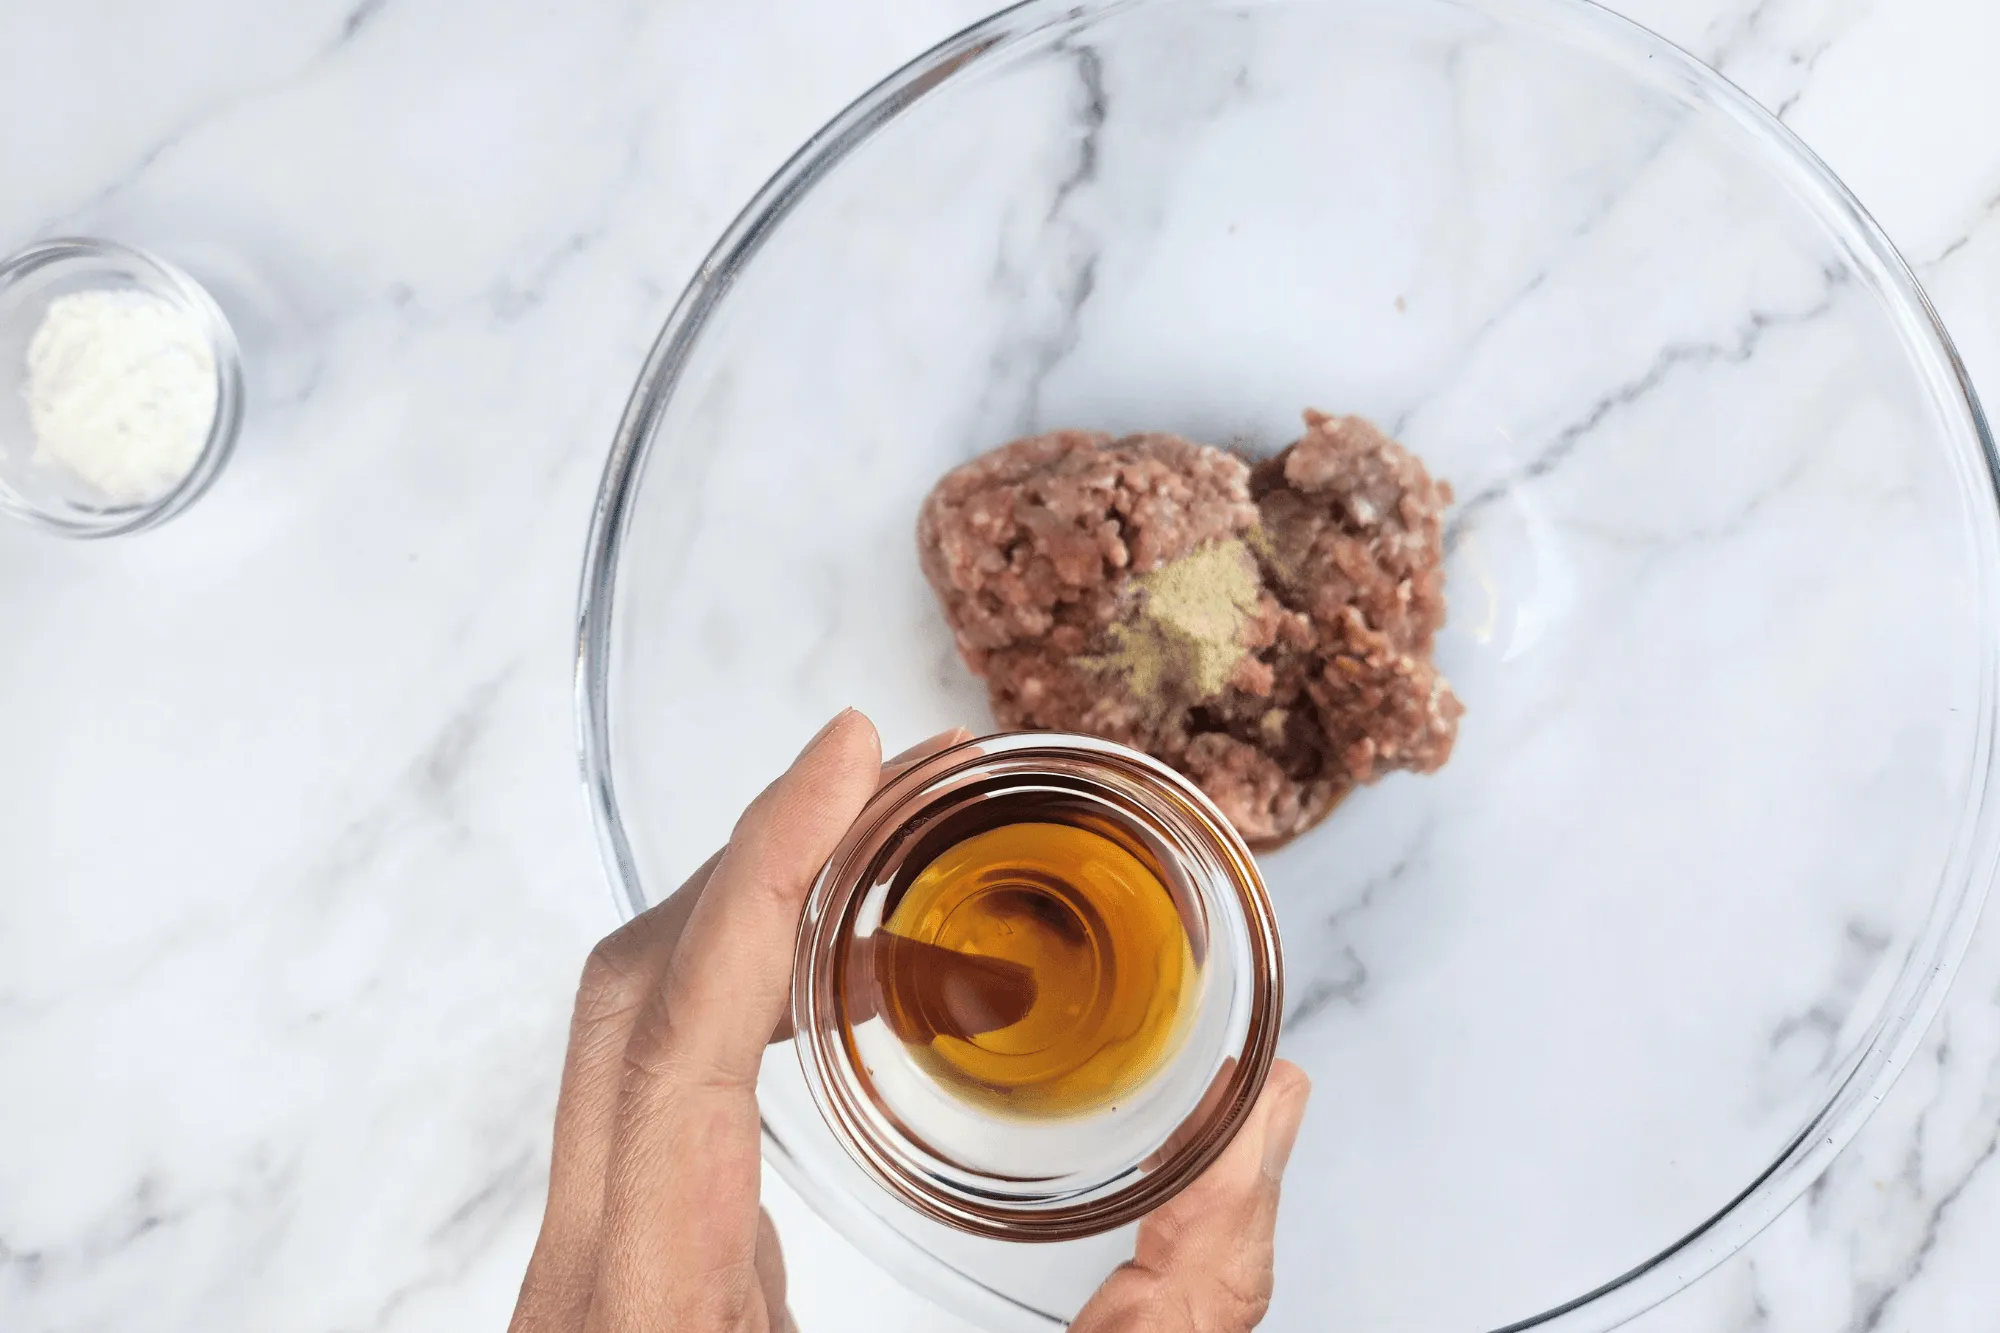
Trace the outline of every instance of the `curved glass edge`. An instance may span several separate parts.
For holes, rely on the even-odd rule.
[[[0,487],[0,508],[42,529],[76,539],[93,540],[128,534],[159,526],[183,511],[210,488],[234,449],[240,431],[244,396],[240,346],[232,325],[206,289],[178,267],[146,251],[119,243],[83,237],[59,237],[34,243],[0,262],[0,286],[21,274],[68,260],[108,260],[145,273],[153,283],[167,290],[198,320],[214,354],[217,395],[215,413],[201,452],[190,472],[165,495],[111,523],[66,519],[44,512]]]
[[[817,1214],[888,1275],[934,1303],[997,1333],[1047,1333],[1067,1327],[1068,1322],[1017,1300],[941,1262],[869,1211],[858,1199],[827,1190],[794,1155],[769,1122],[762,1122],[764,1160],[800,1195]]]
[[[1968,770],[1967,799],[1931,909],[1875,1022],[1834,1095],[1767,1169],[1689,1234],[1642,1264],[1561,1306],[1497,1329],[1492,1333],[1605,1333],[1677,1293],[1739,1250],[1794,1203],[1857,1135],[1911,1059],[1935,1017],[1969,945],[2000,864],[2000,833],[1990,801],[2000,660],[1990,651],[1979,666],[1979,715]],[[1842,226],[1850,257],[1880,289],[1894,295],[1906,346],[1928,382],[1933,407],[1972,451],[1954,458],[1970,496],[1983,490],[1993,502],[1983,525],[1967,513],[1981,558],[1975,561],[1976,601],[1988,644],[1994,641],[1995,575],[2000,568],[2000,534],[1992,522],[2000,507],[2000,451],[1963,361],[1918,278],[1873,217],[1816,152],[1746,92],[1678,46],[1591,0],[1566,0],[1607,39],[1622,39],[1673,62],[1686,79],[1747,134],[1768,143],[1821,216]],[[1563,5],[1565,0],[1524,0],[1515,7]]]
[[[795,1050],[803,1080],[822,1117],[848,1157],[890,1197],[941,1224],[990,1239],[1040,1243],[1086,1238],[1130,1224],[1178,1194],[1220,1156],[1242,1127],[1262,1090],[1276,1056],[1284,992],[1284,970],[1274,906],[1249,848],[1208,796],[1186,777],[1150,756],[1095,736],[1050,732],[1005,732],[960,743],[920,761],[880,789],[814,881],[802,913],[794,962],[792,1008]],[[1204,1116],[1201,1127],[1159,1167],[1134,1180],[1125,1173],[1070,1191],[1066,1203],[1046,1198],[1032,1210],[1015,1211],[945,1184],[938,1161],[922,1149],[905,1153],[887,1142],[842,1070],[850,1067],[822,1009],[831,1003],[825,960],[857,888],[857,867],[870,863],[923,796],[959,779],[1016,773],[1039,757],[1043,764],[1066,765],[1087,757],[1109,782],[1114,776],[1159,798],[1213,862],[1214,877],[1227,885],[1241,918],[1248,999],[1240,1045],[1211,1079],[1181,1128]]]
[[[639,375],[608,456],[587,538],[579,599],[574,693],[583,791],[619,912],[628,918],[648,906],[617,810],[608,734],[610,631],[618,557],[657,421],[688,360],[694,340],[740,271],[808,189],[883,125],[989,52],[1056,26],[1079,26],[1148,0],[1024,0],[950,37],[877,83],[807,141],[750,200],[708,254],[667,320]],[[1491,1332],[1605,1333],[1681,1290],[1740,1248],[1797,1200],[1859,1131],[1920,1044],[1966,951],[2000,860],[1987,794],[1993,755],[1996,673],[1991,654],[1980,669],[1981,701],[1967,808],[1974,813],[1955,839],[1945,874],[1963,885],[1957,894],[1940,894],[1865,1047],[1833,1098],[1770,1167],[1701,1225],[1651,1259],[1562,1305]],[[1966,470],[1981,470],[2000,510],[2000,453],[1959,354],[1912,270],[1859,200],[1791,130],[1725,77],[1650,29],[1587,0],[1505,0],[1507,9],[1550,16],[1566,11],[1610,43],[1635,43],[1649,57],[1660,56],[1748,133],[1769,141],[1825,214],[1846,226],[1855,255],[1881,287],[1901,298],[1907,343],[1925,349],[1934,405],[1972,433],[1979,458],[1957,460]],[[924,1251],[857,1201],[835,1195],[804,1170],[766,1123],[764,1154],[819,1214],[910,1287],[999,1330],[1055,1330],[1067,1321],[1024,1305]],[[1977,570],[1979,604],[1990,629],[2000,546],[1989,521]]]

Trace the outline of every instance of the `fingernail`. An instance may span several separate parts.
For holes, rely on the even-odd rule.
[[[934,736],[909,747],[884,761],[884,765],[892,765],[904,762],[917,755],[941,738]]]
[[[888,765],[904,762],[926,751],[938,751],[970,739],[972,734],[964,727],[955,727],[925,739],[884,761]]]
[[[1281,1103],[1273,1108],[1266,1128],[1261,1169],[1264,1176],[1274,1182],[1281,1179],[1293,1150],[1310,1095],[1310,1085],[1306,1084],[1287,1094]]]
[[[825,724],[819,730],[807,743],[799,753],[798,758],[802,759],[818,745],[847,717],[856,711],[851,707],[844,708]]]

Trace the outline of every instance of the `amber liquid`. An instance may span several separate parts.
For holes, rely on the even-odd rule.
[[[1181,1037],[1196,983],[1196,964],[1182,910],[1158,873],[1136,852],[1104,833],[1064,823],[1023,821],[989,829],[954,843],[921,870],[891,910],[873,959],[874,1008],[939,1084],[975,1103],[1016,1114],[1054,1117],[1112,1105],[1156,1071]]]

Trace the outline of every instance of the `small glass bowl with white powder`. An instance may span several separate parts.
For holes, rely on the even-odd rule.
[[[212,482],[233,448],[242,412],[240,355],[234,333],[208,293],[175,267],[133,248],[97,240],[65,239],[38,243],[0,263],[0,508],[46,529],[73,537],[111,536],[157,525],[189,506]]]

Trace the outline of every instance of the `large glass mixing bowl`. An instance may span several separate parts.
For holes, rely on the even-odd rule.
[[[945,469],[1016,434],[1047,428],[1164,429],[1265,454],[1296,435],[1301,407],[1370,415],[1456,486],[1442,664],[1468,707],[1456,758],[1435,778],[1395,777],[1355,795],[1319,830],[1262,862],[1283,931],[1290,1002],[1281,1048],[1318,1086],[1286,1183],[1272,1329],[1476,1333],[1503,1327],[1603,1330],[1692,1280],[1795,1200],[1859,1126],[1935,1011],[1993,873],[1996,508],[1990,441],[1950,346],[1905,265],[1837,181],[1779,125],[1705,67],[1632,25],[1574,0],[1032,0],[953,39],[870,92],[804,147],[732,226],[672,315],[646,367],[608,463],[585,572],[579,685],[586,773],[608,862],[627,911],[664,896],[725,837],[737,810],[840,705],[864,707],[894,747],[954,724],[990,727],[982,690],[959,663],[912,549],[918,500]],[[946,1231],[877,1191],[831,1141],[787,1047],[776,1047],[761,1085],[770,1160],[857,1244],[938,1300],[995,1329],[1050,1328],[1122,1257],[1130,1235],[1021,1247]]]

